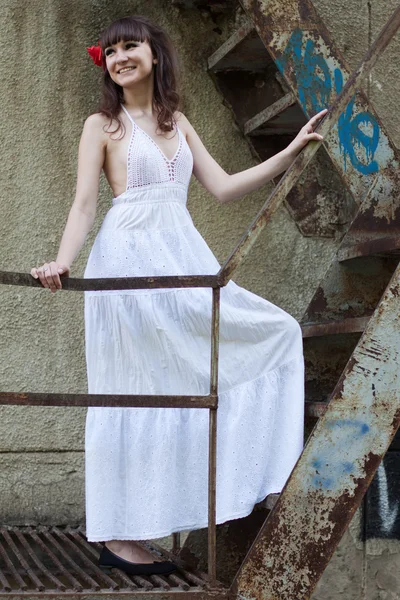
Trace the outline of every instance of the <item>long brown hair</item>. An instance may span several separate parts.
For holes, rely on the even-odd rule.
[[[110,119],[110,127],[114,119],[117,123],[117,128],[111,133],[115,133],[122,129],[121,138],[125,134],[125,129],[119,116],[120,110],[120,105],[124,103],[123,94],[123,88],[112,80],[106,66],[104,50],[108,47],[122,41],[134,40],[149,43],[153,54],[159,61],[153,66],[154,80],[153,107],[157,115],[158,128],[164,132],[172,131],[175,125],[174,112],[180,108],[181,100],[179,89],[179,68],[178,57],[170,37],[163,29],[146,18],[139,15],[134,15],[119,19],[110,24],[102,33],[99,41],[102,51],[102,58],[104,73],[102,95],[98,111]]]

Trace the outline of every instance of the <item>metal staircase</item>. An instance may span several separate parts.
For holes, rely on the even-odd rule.
[[[397,375],[400,343],[400,268],[396,251],[400,249],[398,179],[398,155],[361,90],[361,83],[400,26],[400,8],[395,12],[354,73],[350,74],[309,0],[289,4],[243,0],[243,5],[250,20],[210,58],[210,67],[258,155],[263,158],[279,150],[313,113],[329,105],[331,109],[317,130],[324,136],[324,144],[310,141],[282,177],[257,216],[217,275],[209,276],[124,278],[120,279],[64,279],[64,291],[175,287],[209,287],[213,288],[211,391],[206,397],[170,396],[115,396],[111,395],[0,393],[0,404],[78,406],[159,406],[203,408],[210,412],[208,574],[191,570],[179,556],[173,556],[180,566],[177,574],[168,577],[132,578],[114,569],[110,577],[100,573],[94,561],[99,553],[98,544],[87,543],[82,530],[51,528],[2,528],[0,532],[0,597],[82,597],[86,599],[122,596],[165,599],[170,597],[293,600],[309,598],[397,430],[400,418],[400,383]],[[291,476],[239,570],[230,589],[219,584],[216,578],[215,494],[218,375],[219,292],[242,261],[281,202],[285,200],[304,235],[345,233],[339,251],[307,309],[303,325],[307,370],[308,417],[320,417]],[[298,184],[307,167],[309,195],[336,193],[333,209],[337,217],[335,231],[320,219],[314,205],[305,212],[299,200],[303,192]],[[41,287],[27,274],[0,272],[0,284]],[[260,71],[268,80],[268,94],[272,101],[265,106],[265,88],[257,83]],[[258,112],[250,116],[246,113],[246,98]],[[356,127],[367,122],[367,133]],[[167,552],[154,546],[155,555]],[[335,175],[326,176],[326,164]],[[318,148],[322,157],[319,162],[315,159]],[[174,551],[180,552],[177,537]]]
[[[386,424],[385,452],[397,428],[400,403],[400,384],[397,380],[396,358],[400,341],[400,324],[386,337],[378,316],[384,312],[386,325],[399,323],[400,303],[396,296],[399,282],[398,255],[400,243],[399,155],[360,87],[360,81],[324,142],[326,154],[339,176],[333,187],[315,161],[310,175],[286,194],[286,205],[304,235],[326,236],[332,234],[325,226],[335,219],[324,219],[309,199],[321,192],[328,204],[341,187],[342,204],[331,202],[336,214],[336,233],[344,235],[337,253],[302,319],[306,364],[306,414],[310,420],[326,415],[318,424],[278,503],[259,534],[235,580],[233,589],[239,598],[307,598],[312,591],[371,480],[377,465],[368,461],[367,446],[357,440],[358,432],[368,431],[369,449],[378,463],[382,454],[382,440],[373,439],[373,428],[366,413],[370,410],[385,412],[388,392],[394,396],[391,417]],[[250,19],[209,60],[209,67],[221,92],[233,111],[239,126],[262,160],[288,144],[287,133],[295,133],[312,114],[331,104],[345,83],[355,79],[359,68],[351,77],[344,61],[310,2],[278,3],[244,0],[242,4]],[[253,103],[253,88],[258,88],[258,97]],[[382,371],[380,359],[388,361]],[[373,355],[376,364],[368,365]],[[356,476],[358,487],[351,484]],[[377,305],[385,291],[384,300]]]

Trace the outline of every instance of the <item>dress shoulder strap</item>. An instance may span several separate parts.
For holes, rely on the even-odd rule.
[[[124,111],[133,125],[135,124],[134,120],[133,119],[123,104],[121,104],[121,106]]]

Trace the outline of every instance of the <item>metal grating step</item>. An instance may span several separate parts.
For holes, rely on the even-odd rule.
[[[184,563],[155,544],[145,544],[157,558],[173,558],[179,570],[167,576],[130,576],[118,569],[112,569],[109,575],[105,573],[96,565],[103,544],[88,542],[81,528],[44,527],[3,527],[0,531],[0,598],[68,597],[89,599],[99,597],[103,598],[125,596],[165,599],[176,596],[189,600],[193,598],[200,600],[211,598],[218,600],[227,597],[227,590],[220,585],[212,588],[208,585],[207,574],[186,569]]]

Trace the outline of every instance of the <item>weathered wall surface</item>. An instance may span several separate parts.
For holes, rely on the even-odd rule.
[[[184,111],[215,159],[231,174],[255,165],[246,141],[233,125],[232,117],[206,72],[206,61],[235,28],[235,17],[225,17],[216,24],[206,13],[175,9],[169,0],[95,1],[32,0],[28,9],[16,0],[3,0],[0,27],[1,64],[1,106],[0,131],[3,152],[0,167],[0,252],[2,269],[28,272],[32,266],[55,257],[65,222],[74,194],[77,151],[80,133],[86,116],[97,109],[101,74],[87,56],[85,47],[97,42],[99,31],[113,19],[130,14],[144,14],[164,26],[171,34],[181,57]],[[84,519],[84,464],[83,449],[85,409],[0,407],[1,520],[11,523],[79,523]],[[83,299],[81,294],[26,290],[22,288],[1,288],[0,293],[0,390],[86,392],[83,325]],[[335,240],[304,238],[283,206],[277,213],[234,280],[279,305],[298,318],[302,314],[337,245]],[[273,186],[269,185],[229,205],[221,205],[193,178],[188,205],[195,223],[221,262],[227,256]],[[353,69],[396,5],[395,0],[384,0],[379,3],[318,0],[315,5]],[[399,97],[399,40],[398,35],[374,70],[368,84],[369,94],[395,143],[400,145],[400,128],[396,111]],[[96,223],[71,273],[81,277],[93,239],[111,202],[111,192],[103,180]]]
[[[0,27],[0,37],[4,60],[0,64],[2,83],[0,93],[2,112],[0,123],[3,152],[0,166],[1,196],[0,208],[2,269],[28,272],[33,265],[55,258],[65,222],[74,194],[78,142],[84,120],[97,106],[101,73],[88,58],[85,47],[96,42],[100,30],[114,19],[132,13],[143,14],[163,25],[171,34],[181,57],[184,110],[212,155],[230,174],[251,167],[254,162],[246,142],[233,125],[231,116],[206,72],[206,60],[229,34],[233,23],[223,22],[220,34],[211,20],[195,11],[180,12],[168,2],[91,2],[33,1],[27,10],[15,0],[5,0]],[[1,288],[0,390],[86,392],[82,294],[61,292],[53,295],[47,291]],[[57,481],[52,493],[58,494],[62,506],[66,489],[74,500],[68,511],[69,519],[78,521],[83,518],[83,450],[85,409],[1,407],[0,462],[4,470],[11,453],[20,460],[20,471],[11,469],[9,478],[3,479],[1,513],[5,520],[35,522],[39,516],[34,506],[41,506],[40,521],[59,519],[64,511],[44,510],[46,493],[39,483],[53,474]],[[303,238],[283,207],[278,213],[236,278],[239,283],[275,302],[296,316],[300,316],[334,248],[331,241]],[[269,185],[229,205],[221,205],[193,178],[188,204],[196,224],[220,261],[227,256],[271,189]],[[111,192],[103,180],[96,223],[72,271],[73,275],[82,276],[91,243],[111,202]],[[32,504],[22,504],[18,513],[16,500],[25,496],[29,488]],[[80,467],[71,464],[70,452],[78,453]],[[47,469],[55,460],[60,467]]]

